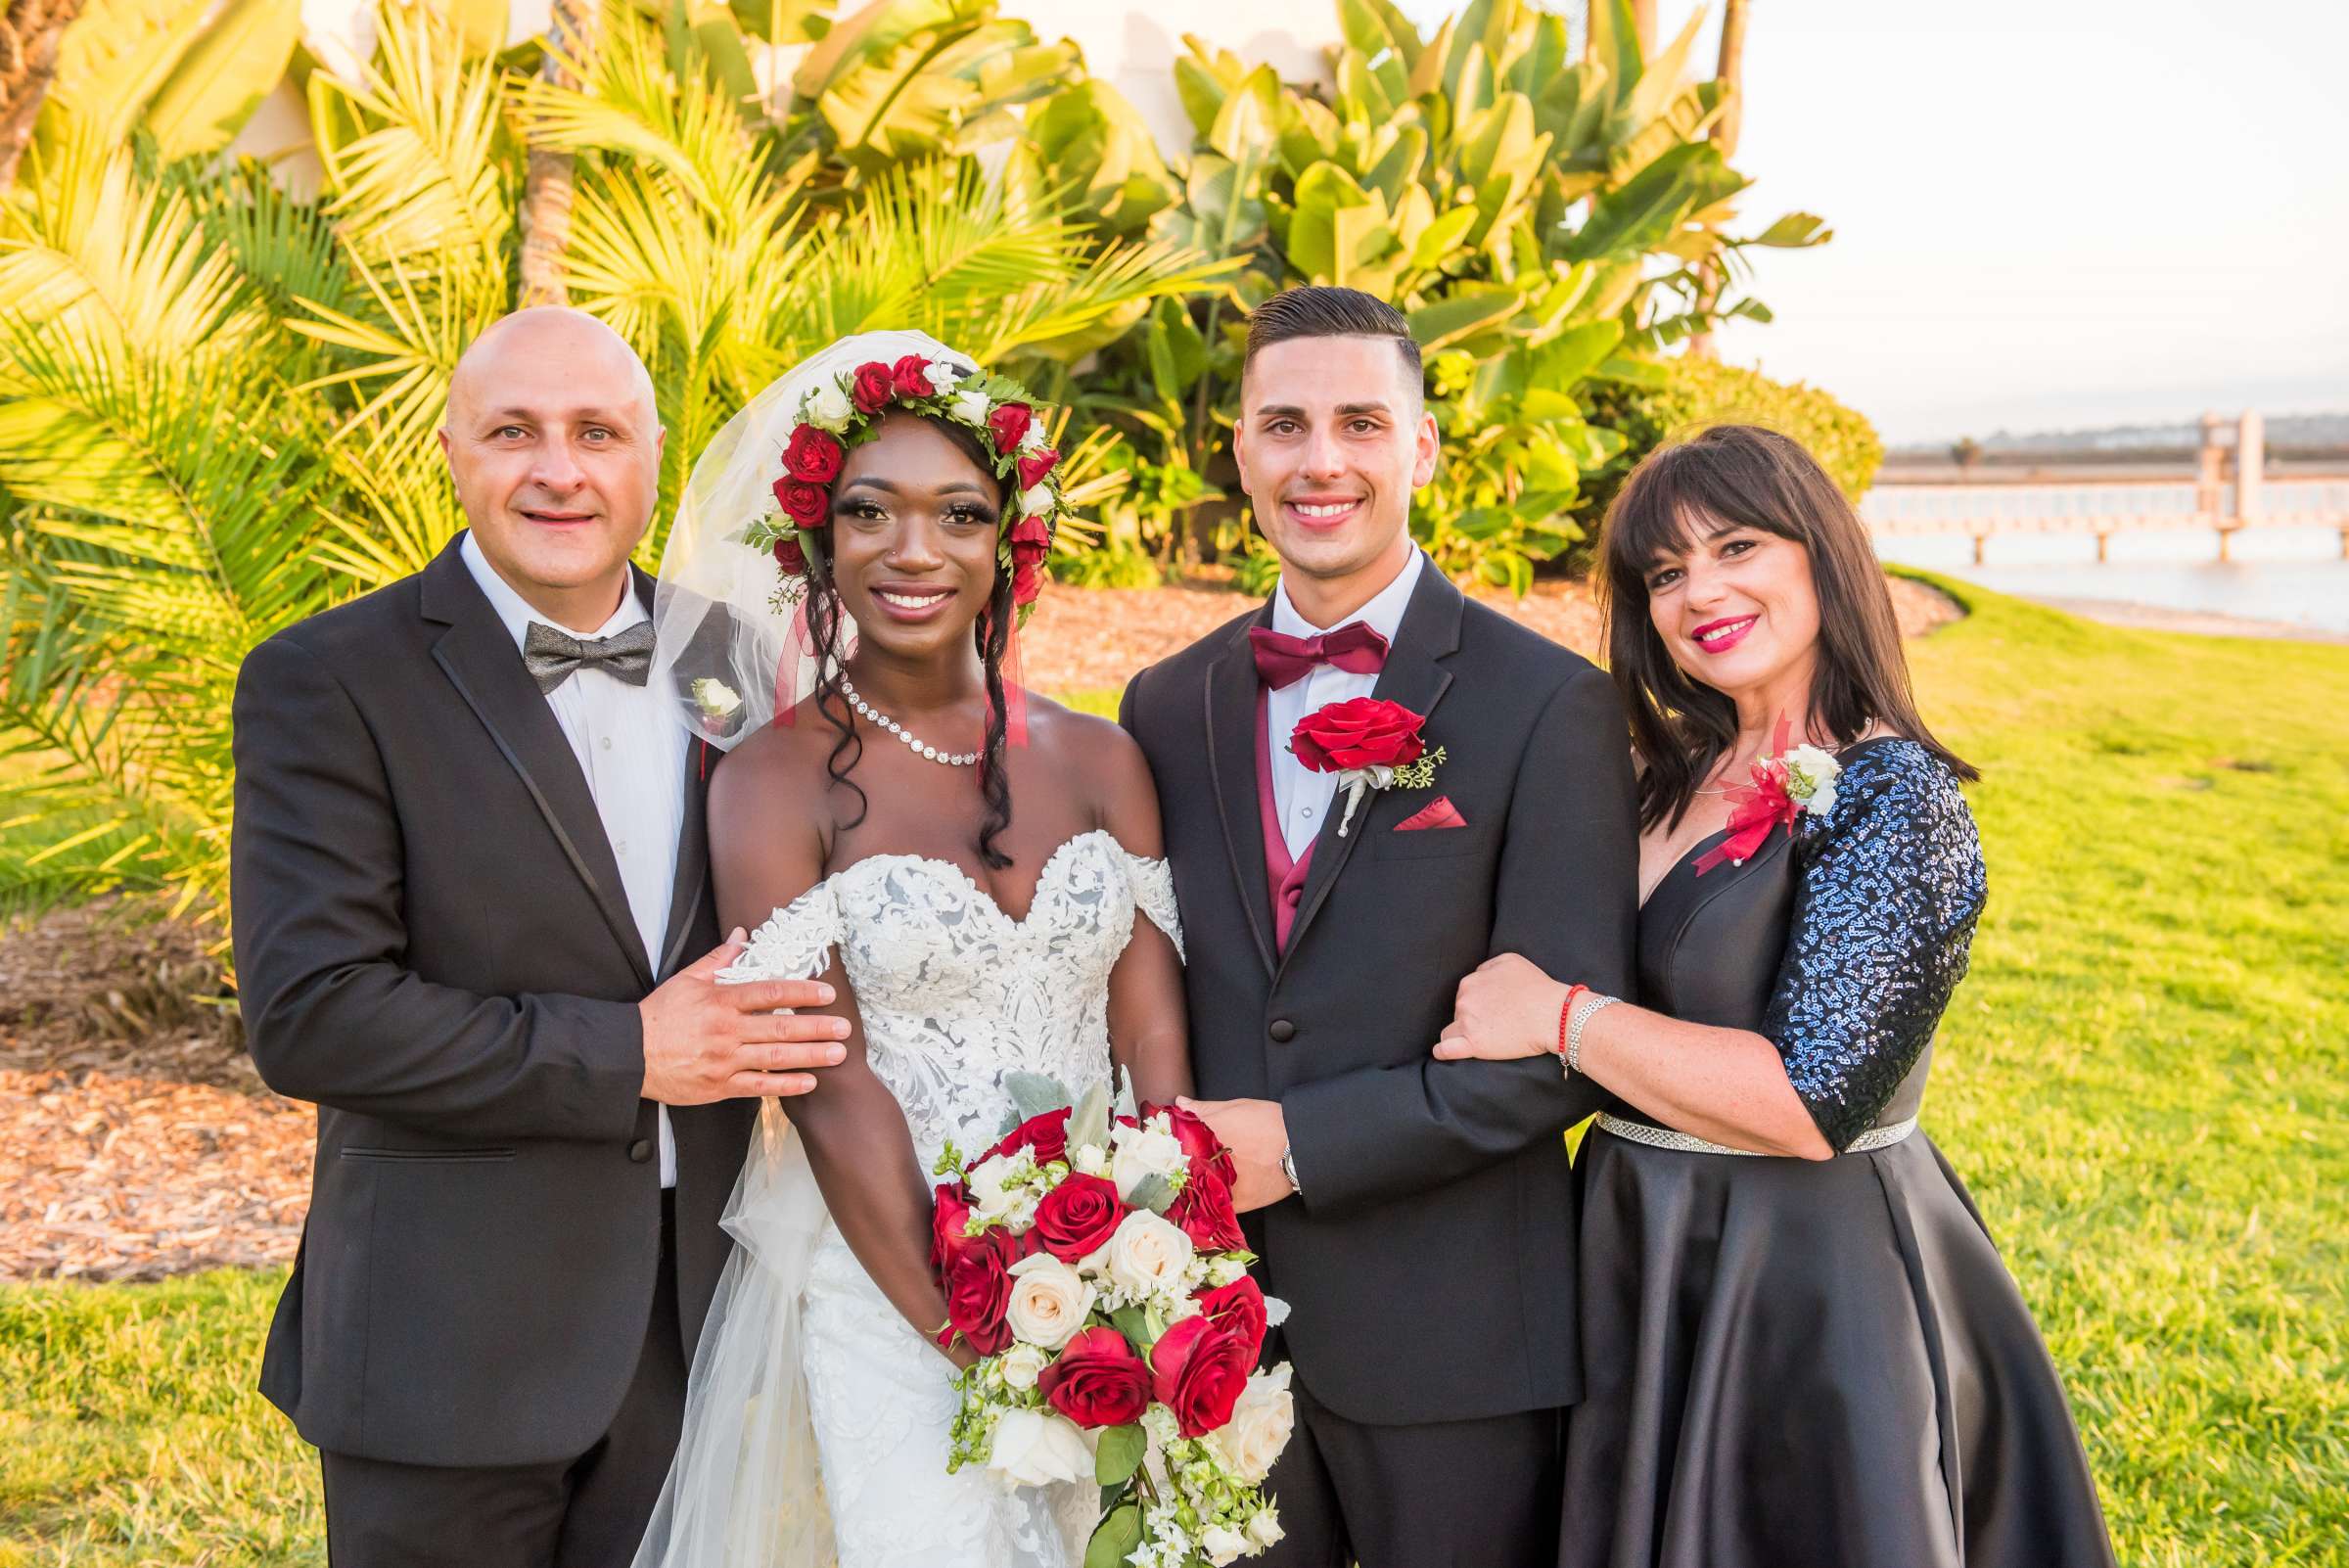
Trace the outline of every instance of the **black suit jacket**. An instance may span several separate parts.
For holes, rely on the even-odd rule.
[[[1627,730],[1612,684],[1589,663],[1472,602],[1429,568],[1414,590],[1375,693],[1427,715],[1426,738],[1448,752],[1432,790],[1393,790],[1367,797],[1344,839],[1327,813],[1286,951],[1275,953],[1254,765],[1258,683],[1246,631],[1270,620],[1267,606],[1134,677],[1121,711],[1155,771],[1185,930],[1194,1070],[1201,1097],[1277,1099],[1283,1109],[1304,1195],[1246,1217],[1270,1291],[1293,1305],[1284,1347],[1314,1398],[1346,1418],[1372,1424],[1433,1423],[1561,1406],[1580,1399],[1576,1298],[1577,1201],[1561,1134],[1603,1099],[1588,1081],[1566,1082],[1555,1058],[1441,1064],[1429,1056],[1464,976],[1490,955],[1516,950],[1557,975],[1624,994],[1633,981],[1637,843]],[[1398,833],[1395,826],[1440,794],[1451,801],[1466,826]]]
[[[639,1358],[657,1281],[661,1213],[655,1106],[639,1097],[644,1062],[637,1001],[667,973],[714,946],[698,744],[688,748],[686,809],[668,930],[660,953],[646,953],[585,779],[548,705],[452,542],[423,573],[285,630],[254,649],[242,667],[235,701],[234,939],[250,1050],[272,1089],[320,1106],[313,1195],[301,1248],[268,1338],[260,1388],[321,1449],[390,1461],[479,1467],[549,1462],[580,1454],[610,1426]],[[751,1103],[677,1109],[676,1289],[690,1350],[729,1245],[717,1222],[748,1142]]]

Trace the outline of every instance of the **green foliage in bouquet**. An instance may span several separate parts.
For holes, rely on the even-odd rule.
[[[1816,245],[1827,236],[1819,219],[1795,213],[1747,238],[1727,233],[1745,181],[1705,137],[1723,107],[1722,88],[1688,75],[1697,21],[1651,60],[1638,49],[1629,0],[1592,6],[1595,33],[1578,52],[1566,18],[1522,0],[1476,0],[1426,37],[1388,0],[1338,0],[1344,43],[1332,53],[1333,92],[1314,97],[1194,37],[1174,69],[1196,136],[1187,161],[1169,168],[1097,85],[1052,100],[1014,163],[1033,183],[1068,172],[1105,233],[1147,232],[1246,263],[1226,292],[1182,308],[1161,305],[1109,352],[1080,399],[1161,464],[1185,464],[1225,484],[1246,309],[1282,287],[1316,282],[1364,289],[1405,308],[1430,359],[1429,397],[1447,436],[1444,477],[1417,497],[1415,527],[1445,569],[1517,586],[1582,534],[1574,515],[1583,476],[1624,450],[1621,435],[1586,418],[1579,390],[1628,353],[1652,353],[1726,316],[1768,317],[1758,300],[1704,289],[1703,267],[1736,280],[1744,247]],[[1184,502],[1140,519],[1145,539],[1172,554]],[[1216,498],[1204,477],[1191,505]]]

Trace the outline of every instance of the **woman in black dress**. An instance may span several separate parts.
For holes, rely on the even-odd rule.
[[[1584,1401],[1568,1412],[1561,1553],[1566,1568],[2105,1568],[2113,1559],[2093,1481],[2057,1379],[2033,1322],[1961,1183],[1916,1124],[1937,1022],[1960,977],[1986,889],[1975,829],[1958,786],[1975,772],[1933,739],[1916,715],[1888,592],[1858,517],[1807,451],[1771,432],[1727,425],[1652,455],[1631,478],[1609,516],[1603,542],[1609,647],[1641,761],[1642,892],[1636,1006],[1590,992],[1509,954],[1466,980],[1438,1057],[1504,1059],[1557,1049],[1617,1097],[1581,1151]]]

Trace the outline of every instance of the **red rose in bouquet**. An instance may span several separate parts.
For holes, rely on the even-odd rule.
[[[871,361],[857,367],[853,373],[851,390],[852,401],[859,412],[869,415],[878,412],[894,400],[896,393],[895,378],[889,365],[876,361]]]
[[[1179,1143],[1193,1173],[1211,1170],[1228,1184],[1236,1179],[1236,1164],[1231,1153],[1203,1119],[1178,1106],[1148,1105],[1143,1108],[1145,1117],[1164,1113],[1169,1119],[1171,1131]]]
[[[1024,1148],[1032,1149],[1037,1167],[1065,1159],[1067,1146],[1066,1127],[1072,1113],[1069,1107],[1043,1113],[1025,1121],[971,1164],[975,1165],[996,1156],[1009,1156]]]
[[[1240,1227],[1230,1186],[1211,1169],[1194,1161],[1190,1176],[1164,1216],[1186,1233],[1201,1252],[1245,1251],[1247,1243]]]
[[[1227,1285],[1197,1293],[1194,1297],[1207,1320],[1238,1339],[1247,1348],[1249,1360],[1252,1364],[1261,1353],[1268,1327],[1268,1318],[1263,1291],[1252,1277],[1243,1275]]]
[[[830,434],[812,425],[802,424],[795,427],[784,451],[784,465],[790,478],[812,484],[828,484],[839,476],[845,453],[840,441]]]
[[[1243,1342],[1200,1315],[1173,1324],[1151,1349],[1152,1394],[1174,1413],[1181,1437],[1198,1438],[1226,1424],[1245,1386],[1254,1359]]]
[[[1310,770],[1327,772],[1379,766],[1402,767],[1416,761],[1424,755],[1423,716],[1393,702],[1370,698],[1359,698],[1327,705],[1300,721],[1292,734],[1290,750]]]
[[[926,373],[932,361],[923,356],[909,353],[898,359],[892,367],[892,381],[898,397],[910,400],[928,397],[935,394]]]
[[[1152,1390],[1152,1370],[1132,1350],[1118,1329],[1096,1326],[1077,1333],[1066,1345],[1055,1361],[1039,1373],[1036,1386],[1049,1406],[1082,1428],[1119,1427],[1139,1420],[1149,1404]]]
[[[1026,403],[1010,402],[1002,404],[991,411],[988,422],[998,453],[1007,454],[1017,449],[1033,422],[1033,409]]]
[[[808,565],[803,546],[797,537],[787,536],[777,539],[773,547],[773,555],[779,567],[786,576],[803,576],[807,575]]]
[[[933,1272],[943,1283],[946,1278],[950,1266],[965,1251],[983,1243],[967,1234],[966,1226],[973,1211],[959,1184],[941,1184],[935,1188],[930,1263]]]
[[[1023,455],[1018,459],[1017,468],[1020,488],[1024,490],[1041,483],[1057,465],[1060,455],[1055,448],[1047,447],[1032,455]]]
[[[982,1355],[993,1355],[1008,1347],[1014,1336],[1004,1317],[1011,1291],[1009,1265],[1014,1261],[1015,1241],[1006,1231],[993,1230],[972,1239],[947,1265],[945,1279],[949,1324],[940,1343],[949,1345],[956,1331]]]
[[[801,529],[813,529],[825,526],[829,522],[830,502],[828,491],[820,485],[797,480],[786,479],[776,482],[774,492],[782,511]]]
[[[1032,1232],[1045,1251],[1071,1265],[1105,1245],[1130,1209],[1119,1197],[1115,1184],[1102,1177],[1073,1172],[1038,1203]]]

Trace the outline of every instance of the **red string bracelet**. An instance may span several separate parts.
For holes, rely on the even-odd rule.
[[[1568,1032],[1575,1001],[1580,994],[1590,990],[1587,985],[1575,984],[1570,986],[1559,1015],[1558,1037],[1555,1048],[1557,1054],[1564,1056],[1568,1048]]]

